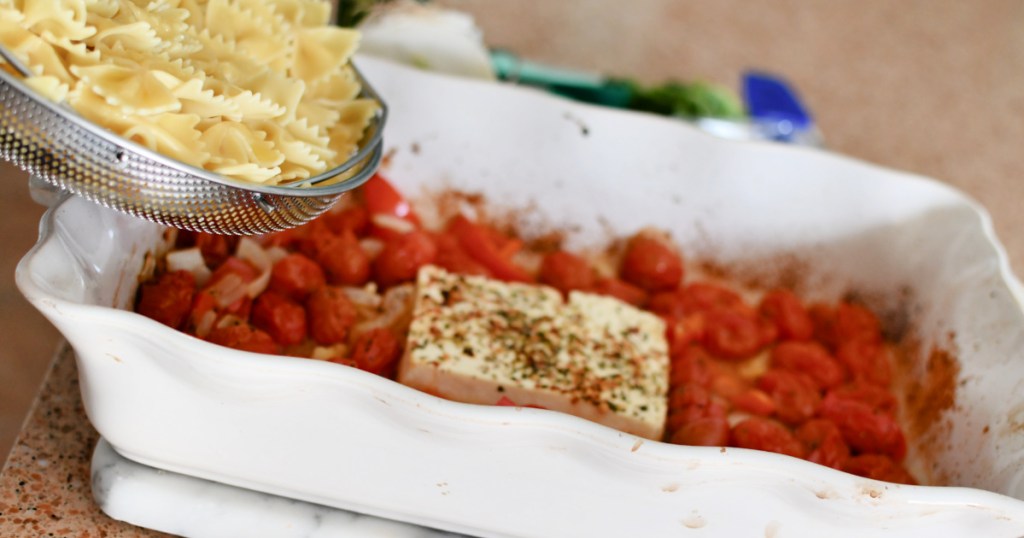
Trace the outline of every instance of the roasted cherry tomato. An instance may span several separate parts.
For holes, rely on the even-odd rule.
[[[879,454],[863,454],[848,459],[843,467],[844,471],[867,478],[903,484],[915,485],[917,483],[911,475],[900,465],[887,456]]]
[[[309,237],[305,252],[322,266],[330,283],[339,285],[352,286],[360,286],[366,283],[371,275],[371,265],[370,258],[362,248],[354,235],[350,233],[339,235],[330,233]]]
[[[306,301],[306,309],[310,336],[320,345],[330,345],[346,341],[351,327],[357,321],[357,310],[345,293],[340,287],[332,286],[325,286],[313,292]]]
[[[213,329],[207,338],[208,342],[245,351],[268,354],[275,354],[279,352],[279,348],[270,335],[265,332],[255,328],[247,323],[241,323]]]
[[[750,417],[736,424],[732,429],[730,438],[733,445],[742,448],[756,449],[778,453],[800,458],[804,457],[805,451],[803,446],[784,425],[771,419],[760,417]]]
[[[853,380],[888,387],[892,380],[892,356],[884,342],[863,338],[843,342],[839,347],[836,354],[838,361],[844,365]]]
[[[874,314],[864,306],[858,304],[843,302],[835,309],[834,334],[837,346],[848,342],[860,340],[866,340],[879,343],[882,339],[880,327],[880,322]]]
[[[687,315],[681,318],[663,317],[666,328],[666,339],[669,345],[670,354],[674,355],[681,352],[692,345],[702,342],[705,336],[706,330],[706,321],[704,313],[697,313]]]
[[[420,267],[432,263],[437,256],[437,248],[429,234],[418,229],[388,241],[373,262],[373,272],[376,282],[384,287],[389,287],[400,283],[414,280]]]
[[[214,267],[222,263],[230,256],[238,242],[238,238],[234,237],[207,233],[197,232],[195,236],[195,245],[199,247],[207,266]]]
[[[322,217],[325,221],[329,229],[334,233],[341,235],[347,233],[351,233],[357,237],[365,236],[368,232],[370,227],[370,216],[369,212],[365,207],[359,206],[351,206],[340,211],[328,212]]]
[[[679,286],[684,273],[683,261],[681,256],[669,245],[667,239],[659,237],[652,233],[640,233],[631,238],[628,243],[624,254],[620,271],[620,275],[623,280],[651,292],[670,290]]]
[[[287,346],[300,343],[307,337],[307,328],[306,313],[302,306],[283,295],[269,290],[258,296],[253,305],[251,317],[251,322],[255,327],[268,333],[275,341],[283,346]]]
[[[361,187],[361,192],[366,210],[371,216],[375,214],[384,214],[408,220],[413,223],[418,225],[418,220],[411,205],[405,198],[389,181],[380,174],[376,174]]]
[[[388,376],[394,368],[401,352],[401,346],[396,336],[389,330],[382,328],[376,328],[362,333],[357,336],[352,348],[351,357],[358,368],[380,375]]]
[[[902,430],[894,417],[884,412],[872,409],[869,405],[861,401],[842,398],[834,392],[829,392],[821,402],[820,416],[833,422],[838,426],[845,440],[851,448],[861,453],[878,453],[887,455],[897,462],[902,461],[906,453],[906,442]]]
[[[736,409],[755,415],[764,416],[770,416],[776,411],[776,405],[771,396],[762,390],[751,387],[743,390],[731,398],[732,403]]]
[[[695,282],[687,285],[680,290],[678,299],[681,303],[678,307],[682,312],[687,313],[702,311],[724,310],[744,311],[752,316],[753,312],[745,303],[740,295],[734,291],[722,285],[710,282]]]
[[[315,261],[300,253],[292,253],[279,260],[273,265],[269,285],[269,289],[285,295],[294,300],[301,301],[314,291],[325,285],[326,278],[322,269]]]
[[[588,290],[596,283],[596,277],[594,271],[589,262],[573,254],[563,251],[556,251],[545,255],[541,267],[539,277],[540,282],[553,287],[566,294],[574,290]]]
[[[472,257],[488,269],[495,278],[508,281],[529,282],[533,280],[529,273],[517,265],[508,257],[504,256],[499,246],[495,244],[492,231],[483,226],[473,222],[462,215],[457,215],[449,225],[449,230],[458,241],[461,247]]]
[[[642,307],[647,301],[648,295],[643,289],[616,278],[604,278],[597,281],[597,282],[590,291],[597,294],[610,296],[637,307]]]
[[[775,416],[781,421],[791,425],[796,425],[812,417],[817,412],[821,402],[820,392],[812,379],[802,373],[778,369],[770,369],[757,380],[757,386],[771,396],[775,404]]]
[[[896,416],[898,408],[898,401],[895,395],[888,389],[878,385],[862,382],[854,382],[836,388],[831,391],[837,398],[859,401],[865,403],[874,411],[885,413],[891,416]]]
[[[704,344],[708,351],[717,357],[729,360],[739,360],[751,357],[759,351],[764,343],[762,328],[757,317],[744,310],[728,308],[717,308],[706,312],[705,319]]]
[[[729,438],[729,425],[725,416],[703,416],[681,425],[671,436],[669,441],[674,444],[694,446],[724,446],[728,444]]]
[[[813,380],[818,388],[827,389],[835,387],[843,383],[845,376],[843,368],[837,360],[831,356],[825,347],[815,342],[793,341],[786,341],[777,345],[772,349],[771,358],[771,366],[805,374]]]
[[[181,329],[191,310],[196,287],[194,275],[187,271],[175,271],[162,274],[155,282],[143,284],[140,291],[138,303],[136,309],[139,313],[175,329]]]
[[[782,340],[808,340],[812,338],[814,331],[813,322],[807,310],[799,299],[791,290],[778,289],[769,292],[764,295],[758,307],[760,314],[772,322],[778,331],[778,338]]]
[[[700,346],[692,345],[671,356],[670,371],[670,384],[674,386],[686,383],[691,383],[706,387],[710,385],[712,375],[710,363],[712,359]]]
[[[812,462],[838,469],[843,469],[850,456],[850,451],[838,427],[833,423],[824,419],[812,419],[799,426],[794,432],[797,439],[803,443],[807,450],[807,459]]]

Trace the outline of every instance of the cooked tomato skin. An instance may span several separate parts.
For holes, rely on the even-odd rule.
[[[437,248],[429,234],[419,230],[415,230],[387,242],[384,248],[374,261],[372,267],[376,282],[384,287],[388,287],[405,282],[414,280],[420,267],[432,263],[437,256]]]
[[[297,301],[302,301],[310,294],[326,284],[326,278],[322,268],[314,261],[301,253],[292,253],[273,264],[269,285],[270,289]]]
[[[880,342],[882,338],[879,320],[870,310],[863,306],[858,304],[843,302],[836,308],[833,328],[836,345],[839,346],[845,343],[858,340],[867,340],[875,342]]]
[[[199,247],[205,262],[208,267],[215,267],[222,263],[230,256],[238,242],[238,238],[227,236],[200,232],[196,232],[194,240],[195,246]]]
[[[916,481],[904,468],[887,456],[880,454],[862,454],[848,459],[843,467],[844,471],[867,478],[903,484],[916,485]]]
[[[439,233],[431,236],[437,249],[437,253],[433,263],[449,272],[457,274],[491,277],[490,271],[482,264],[466,253],[459,243],[457,238],[447,233]]]
[[[208,342],[245,351],[268,354],[279,354],[279,347],[270,335],[263,331],[255,328],[246,323],[241,323],[213,329],[207,338]]]
[[[382,175],[377,173],[361,187],[360,192],[366,209],[369,214],[383,214],[404,219],[418,225],[418,220],[411,205],[396,187]]]
[[[666,241],[646,233],[636,235],[629,240],[624,254],[620,271],[620,277],[625,281],[635,285],[650,292],[670,290],[678,287],[683,277],[684,269],[682,257],[669,246]]]
[[[155,282],[142,284],[136,311],[141,314],[175,329],[182,328],[191,311],[196,286],[194,276],[189,271],[175,271],[162,274]]]
[[[324,286],[311,294],[306,301],[307,318],[310,336],[320,345],[330,345],[346,341],[351,327],[355,324],[358,315],[355,307],[341,288],[334,286]]]
[[[838,427],[833,423],[824,419],[811,419],[798,427],[794,433],[797,439],[803,443],[807,450],[807,459],[812,462],[838,469],[843,469],[850,457],[850,451]]]
[[[804,373],[813,380],[818,388],[827,389],[840,385],[845,379],[845,372],[839,362],[831,356],[825,347],[815,342],[793,341],[785,341],[772,348],[771,363],[773,367]]]
[[[596,294],[610,296],[637,307],[642,307],[646,304],[648,297],[647,292],[638,287],[616,278],[604,278],[598,280],[590,291]]]
[[[670,365],[670,385],[675,386],[686,383],[692,383],[706,387],[710,385],[712,377],[710,356],[700,346],[689,346],[680,352],[672,355]]]
[[[257,328],[267,333],[278,343],[285,346],[301,343],[307,337],[306,313],[302,306],[283,295],[272,291],[264,291],[254,302],[251,317],[251,323]]]
[[[898,409],[898,399],[889,389],[873,384],[855,381],[836,388],[831,391],[837,398],[859,401],[865,404],[874,411],[884,413],[895,417]]]
[[[787,455],[800,458],[804,457],[805,451],[803,446],[785,426],[771,419],[760,417],[750,417],[736,424],[732,429],[730,437],[731,444],[736,447],[763,450]]]
[[[771,397],[775,404],[775,416],[784,423],[791,425],[799,424],[815,415],[821,404],[821,397],[818,389],[809,377],[801,373],[778,369],[770,369],[757,380],[757,386]]]
[[[740,410],[755,415],[768,417],[775,413],[776,409],[776,403],[769,394],[760,389],[751,387],[745,389],[732,398],[732,402],[735,407]]]
[[[781,289],[776,289],[765,294],[759,304],[758,309],[761,315],[772,322],[778,331],[778,339],[783,340],[794,340],[805,341],[812,338],[814,331],[814,325],[809,313],[795,293],[789,290]]]
[[[704,314],[698,312],[681,318],[663,317],[666,328],[666,339],[669,345],[670,355],[675,355],[683,351],[693,344],[698,344],[703,341],[706,333],[706,320]]]
[[[401,353],[401,345],[398,339],[390,330],[383,328],[376,328],[357,335],[351,351],[351,358],[358,368],[380,375],[388,376],[394,368]]]
[[[545,255],[540,269],[539,278],[540,282],[553,287],[565,294],[575,290],[586,290],[591,288],[596,282],[594,271],[590,264],[582,258],[565,251],[556,251]]]

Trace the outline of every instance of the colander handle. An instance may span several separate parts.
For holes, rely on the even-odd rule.
[[[34,174],[30,174],[28,182],[29,190],[31,198],[37,203],[46,207],[53,207],[57,203],[69,195],[69,193],[54,185]]]

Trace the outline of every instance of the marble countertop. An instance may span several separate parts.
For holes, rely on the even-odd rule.
[[[790,0],[756,5],[740,0],[638,0],[626,11],[614,0],[487,2],[483,0],[447,0],[438,2],[473,13],[491,45],[505,47],[531,59],[654,81],[699,77],[735,87],[741,71],[753,67],[783,75],[794,83],[815,115],[830,150],[887,166],[933,177],[961,189],[987,207],[1014,268],[1024,268],[1024,214],[1017,207],[1024,198],[1024,158],[1018,147],[1024,138],[1024,88],[1024,1],[1004,0],[965,3],[954,0],[925,0],[894,3],[884,0],[842,0],[820,4]],[[108,518],[99,510],[91,495],[90,464],[98,438],[82,410],[73,357],[67,351],[56,355],[0,476],[0,536],[155,536],[159,534]],[[11,307],[8,313],[30,308],[23,302]]]

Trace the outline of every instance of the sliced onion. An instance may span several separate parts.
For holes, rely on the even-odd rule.
[[[310,358],[317,360],[327,360],[344,357],[348,351],[347,345],[343,343],[340,343],[329,346],[317,346],[311,351]]]
[[[246,284],[240,275],[233,273],[229,273],[225,277],[221,278],[206,290],[213,296],[218,307],[223,308],[233,304],[247,295],[247,288]]]
[[[512,262],[522,268],[531,275],[537,275],[540,271],[544,258],[542,254],[525,249],[521,249],[512,256]]]
[[[396,216],[383,213],[376,213],[371,216],[371,222],[378,227],[388,229],[400,234],[405,234],[413,231],[416,229],[415,225],[411,222]]]
[[[375,238],[367,238],[360,240],[360,247],[367,255],[371,260],[376,258],[384,248],[385,245],[383,241]]]
[[[353,334],[358,334],[378,328],[404,329],[404,325],[408,324],[412,312],[415,296],[415,284],[404,284],[390,289],[383,296],[380,315],[355,325],[352,329]]]
[[[205,338],[212,330],[217,319],[217,313],[211,310],[204,313],[200,319],[196,322],[195,335],[201,338]]]
[[[270,260],[272,265],[276,263],[290,254],[288,250],[280,246],[273,246],[264,250]]]
[[[234,315],[229,314],[224,316],[216,323],[215,327],[219,329],[233,326],[240,325],[245,322],[239,317]]]
[[[235,254],[240,258],[249,262],[260,271],[260,274],[252,281],[247,285],[247,292],[249,297],[254,298],[264,291],[269,284],[271,272],[273,264],[270,257],[260,244],[251,238],[244,237],[240,240]]]
[[[202,287],[208,280],[212,273],[206,265],[200,247],[193,247],[186,249],[178,250],[168,253],[166,257],[167,267],[169,271],[176,271],[183,270],[192,273],[198,286]]]
[[[376,291],[376,286],[372,284],[362,287],[343,287],[342,290],[350,301],[356,306],[376,309],[380,307],[382,300],[381,296]]]

